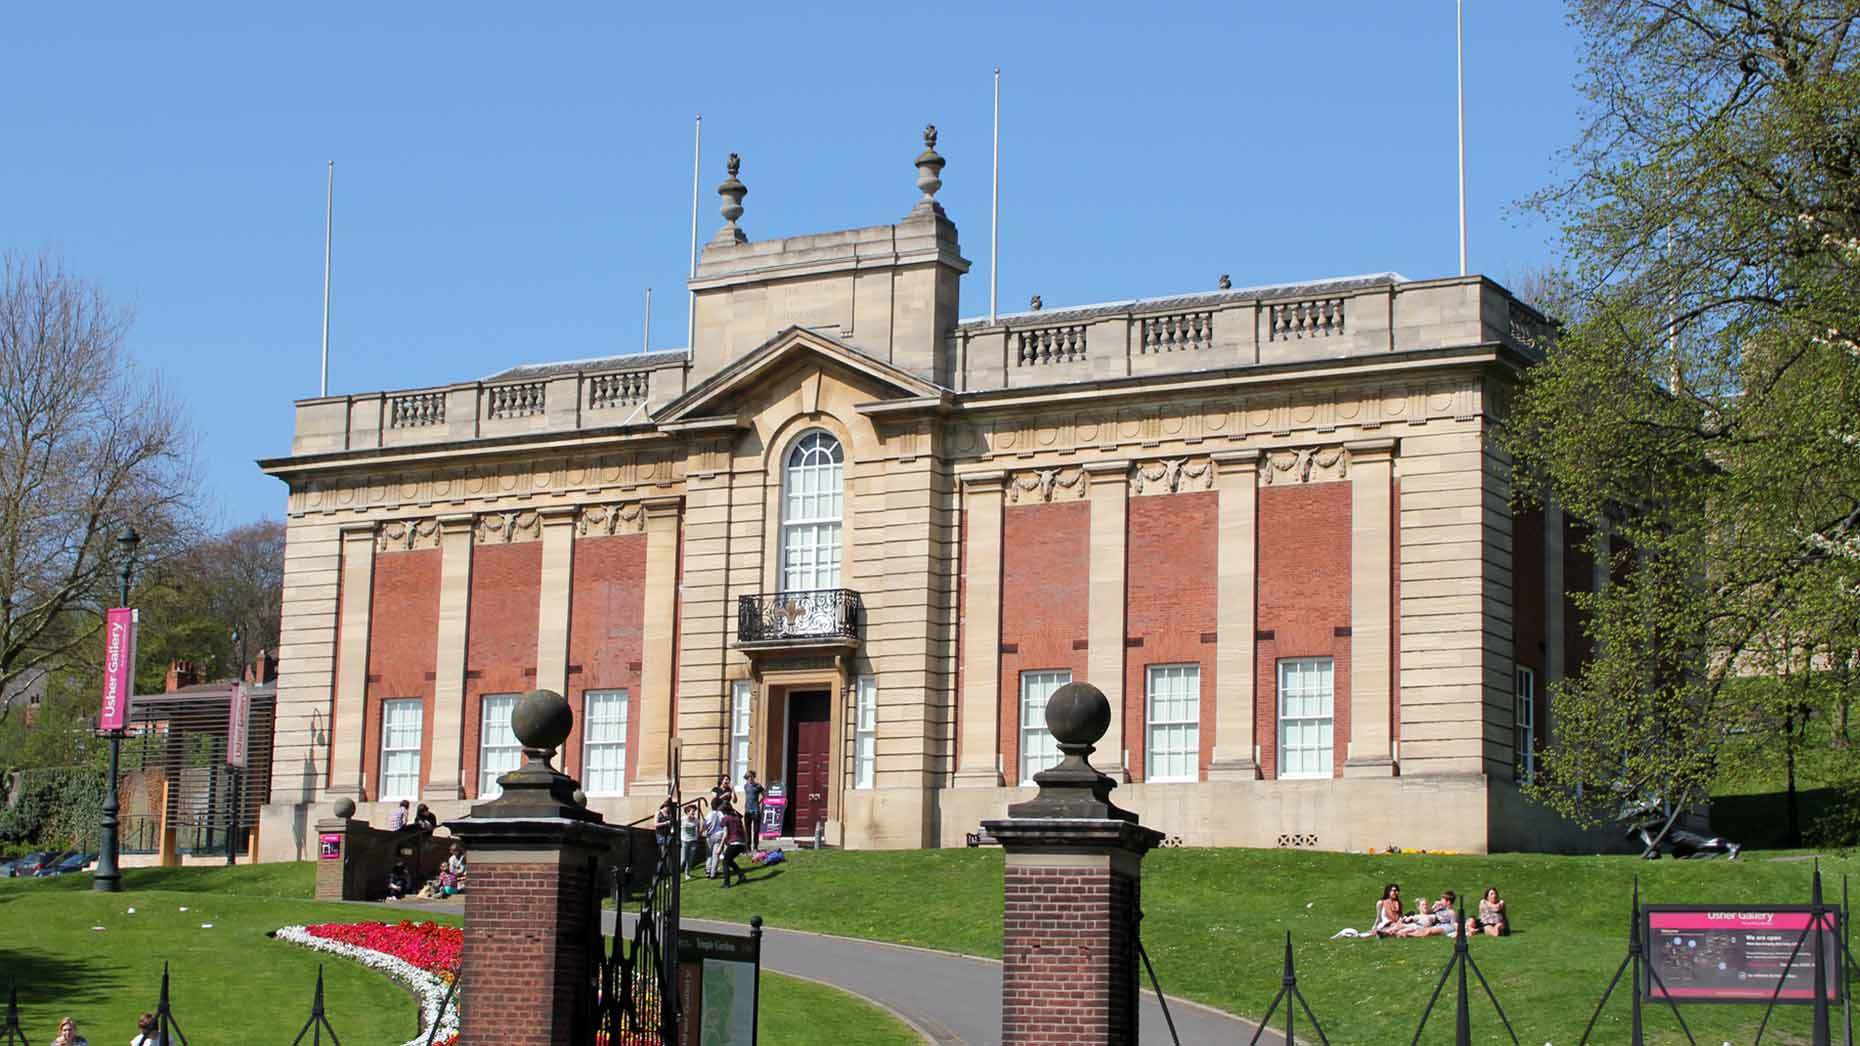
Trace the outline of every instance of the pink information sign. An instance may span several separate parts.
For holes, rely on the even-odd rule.
[[[113,608],[106,611],[105,664],[103,691],[98,726],[101,731],[120,731],[125,727],[134,684],[136,632],[138,612],[129,608]]]
[[[1807,906],[1759,908],[1730,906],[1716,908],[1659,906],[1646,911],[1646,945],[1650,972],[1645,987],[1648,999],[1700,1002],[1812,1002],[1816,981],[1816,941],[1810,928],[1815,915]],[[1837,910],[1824,908],[1821,917],[1821,955],[1827,974],[1824,990],[1830,1001],[1840,999]]]

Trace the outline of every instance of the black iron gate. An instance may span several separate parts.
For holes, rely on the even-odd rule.
[[[678,1041],[679,1011],[675,980],[679,910],[680,869],[674,846],[663,846],[651,866],[641,869],[632,864],[630,847],[621,852],[622,863],[613,869],[610,895],[614,904],[615,930],[610,944],[603,940],[601,890],[590,890],[589,932],[593,981],[589,1007],[578,1024],[575,1042],[587,1046],[672,1046]],[[626,938],[624,915],[627,904],[637,896],[638,912],[630,943]],[[590,879],[598,878],[598,862],[589,860]]]

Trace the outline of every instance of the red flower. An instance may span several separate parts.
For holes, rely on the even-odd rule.
[[[403,921],[393,925],[377,922],[347,924],[331,923],[306,926],[304,930],[313,936],[333,940],[394,956],[423,970],[450,979],[458,974],[462,947],[462,932],[461,928],[426,922]]]

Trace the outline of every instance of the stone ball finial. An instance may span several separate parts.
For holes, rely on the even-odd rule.
[[[353,799],[345,797],[337,800],[334,804],[334,813],[337,818],[352,819],[356,811],[356,805]]]
[[[1218,284],[1220,290],[1230,290],[1232,287],[1232,282],[1229,274],[1224,273],[1219,275]]]
[[[525,749],[552,754],[568,737],[572,729],[574,717],[567,700],[561,695],[552,691],[539,689],[527,692],[517,702],[511,714],[511,730]]]
[[[583,789],[578,788],[573,791],[571,798],[576,806],[585,808],[587,804],[587,795]]]
[[[943,185],[939,174],[947,163],[934,149],[939,134],[934,124],[927,124],[922,135],[926,148],[917,158],[915,162],[918,173],[916,184],[924,195],[917,205],[935,207],[934,195]]]
[[[1107,733],[1111,720],[1111,706],[1103,692],[1089,683],[1074,682],[1063,685],[1050,696],[1045,709],[1046,723],[1055,740],[1062,744],[1082,746],[1094,745]]]

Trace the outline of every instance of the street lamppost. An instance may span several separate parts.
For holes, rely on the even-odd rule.
[[[93,879],[93,889],[99,892],[118,892],[122,889],[118,860],[119,812],[118,783],[120,748],[123,731],[119,728],[108,731],[109,750],[106,794],[102,810],[102,835],[97,866]],[[121,606],[128,607],[136,550],[141,538],[132,527],[126,527],[117,540],[123,555],[123,564],[120,574]],[[133,689],[133,677],[125,686],[127,691]]]

